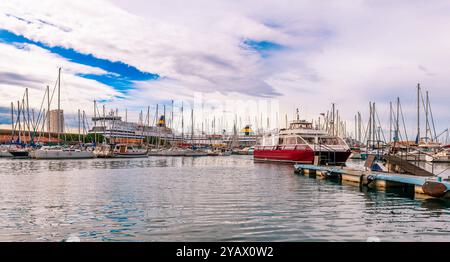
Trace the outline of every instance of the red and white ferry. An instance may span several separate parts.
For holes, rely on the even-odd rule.
[[[299,120],[297,116],[297,120],[291,121],[288,129],[282,129],[276,134],[268,134],[261,137],[254,151],[254,161],[268,161],[287,162],[304,163],[313,164],[315,156],[319,156],[320,164],[344,164],[351,154],[351,150],[344,140],[337,136],[330,135],[325,131],[313,127],[312,123],[304,120]]]

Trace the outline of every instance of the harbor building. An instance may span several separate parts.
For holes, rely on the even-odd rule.
[[[50,110],[49,116],[48,129],[51,133],[63,133],[64,131],[64,114],[63,110],[60,110],[56,109],[54,110]]]

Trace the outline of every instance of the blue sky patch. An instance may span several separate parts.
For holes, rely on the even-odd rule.
[[[267,57],[269,56],[271,52],[281,50],[285,47],[277,43],[269,41],[259,41],[248,39],[247,39],[243,41],[245,45],[259,53],[262,57]]]
[[[116,74],[105,74],[101,75],[93,74],[76,74],[77,76],[82,77],[88,79],[94,80],[103,84],[110,86],[112,86],[118,91],[125,93],[129,88],[133,84],[132,81],[125,77],[114,75]]]
[[[19,43],[26,44],[32,44],[58,55],[72,62],[98,68],[108,72],[108,74],[101,75],[89,74],[77,74],[78,76],[97,81],[106,85],[110,86],[123,93],[126,93],[126,91],[133,88],[133,81],[140,81],[155,80],[159,78],[159,75],[142,71],[125,63],[118,61],[112,61],[95,57],[91,54],[85,54],[75,51],[74,49],[57,46],[49,46],[43,43],[29,39],[20,35],[15,34],[7,30],[0,29],[0,43],[15,44]]]

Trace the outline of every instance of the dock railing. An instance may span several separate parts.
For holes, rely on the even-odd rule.
[[[396,161],[396,165],[401,169],[405,171],[409,170],[408,172],[418,173],[425,174],[423,171],[427,172],[432,175],[434,175],[434,171],[435,167],[433,162],[429,162],[424,159],[425,156],[433,157],[433,155],[422,151],[419,148],[408,145],[402,145],[403,148],[406,148],[406,150],[398,150],[398,153],[393,152],[396,148],[394,144],[394,147],[389,150],[388,156],[392,156],[400,159],[402,161]],[[427,166],[431,168],[431,172],[427,171],[426,168]],[[425,168],[419,166],[420,162],[424,164]],[[411,166],[415,166],[414,170],[411,170]],[[410,154],[415,151],[417,151],[417,154]],[[393,158],[392,157],[388,157],[392,162]]]

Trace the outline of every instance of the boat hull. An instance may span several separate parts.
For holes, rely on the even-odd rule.
[[[162,156],[179,157],[184,156],[186,152],[185,150],[158,150],[156,151],[149,151],[147,155],[150,156]]]
[[[426,156],[426,160],[427,162],[440,163],[450,163],[450,156]]]
[[[313,164],[315,156],[319,156],[322,164],[327,163],[340,164],[345,163],[351,154],[351,150],[343,151],[314,151],[309,147],[299,146],[293,147],[278,147],[274,146],[269,148],[265,147],[261,147],[255,148],[254,155],[254,161],[263,161],[286,162],[302,163]]]
[[[0,151],[0,157],[12,157],[13,155],[7,151]]]
[[[332,164],[342,164],[346,162],[350,156],[351,155],[351,151],[331,151],[325,152],[321,151],[323,152],[316,152],[315,155],[319,155],[321,160],[321,164],[327,164],[325,163]]]
[[[312,163],[314,160],[314,151],[308,147],[297,148],[283,147],[279,147],[275,146],[273,147],[259,147],[255,148],[253,155],[255,161],[265,161],[284,162],[307,163]]]
[[[41,150],[37,150],[33,152],[32,157],[36,159],[83,159],[94,158],[95,156],[92,152],[84,151],[61,151]]]
[[[144,158],[148,157],[147,153],[132,154],[122,153],[114,153],[114,158]]]
[[[30,156],[28,151],[9,151],[10,154],[15,158],[29,158]]]

